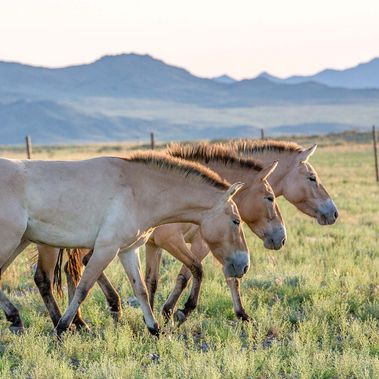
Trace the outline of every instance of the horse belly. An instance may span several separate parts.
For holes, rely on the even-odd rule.
[[[54,225],[48,222],[40,221],[42,220],[29,219],[27,229],[25,235],[31,241],[37,243],[45,244],[50,246],[71,248],[80,247],[93,248],[98,232],[98,228],[88,226],[86,227],[78,228],[71,224],[63,225]]]

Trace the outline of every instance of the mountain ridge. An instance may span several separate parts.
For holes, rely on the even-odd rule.
[[[342,107],[356,106],[365,108],[369,105],[371,117],[376,117],[375,104],[379,104],[379,89],[352,89],[329,86],[313,81],[290,84],[276,81],[267,73],[256,78],[237,81],[225,76],[226,82],[195,76],[188,70],[168,64],[149,55],[131,54],[106,55],[90,63],[54,68],[27,65],[15,62],[0,62],[0,143],[13,144],[23,140],[23,134],[31,134],[36,143],[56,143],[82,141],[91,141],[144,138],[151,131],[155,131],[159,139],[185,139],[246,137],[258,134],[260,128],[269,125],[271,131],[320,130],[361,127],[365,124],[359,119],[339,121],[335,113]],[[336,109],[332,116],[317,113],[320,107]],[[285,109],[299,109],[300,113],[293,117],[284,117]],[[269,122],[272,112],[278,114],[276,123]],[[256,110],[263,108],[268,111],[260,115]]]

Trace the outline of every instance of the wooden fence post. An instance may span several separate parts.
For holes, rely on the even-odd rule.
[[[265,138],[264,134],[264,130],[265,129],[261,128],[261,139],[264,140]]]
[[[26,153],[27,159],[31,159],[32,153],[32,143],[31,138],[30,136],[26,136],[25,138],[26,148]]]
[[[152,131],[150,134],[150,139],[151,149],[154,150],[155,148],[155,143],[154,134]]]
[[[376,130],[375,126],[372,126],[372,130],[373,144],[374,151],[375,167],[376,181],[379,182],[379,175],[378,162],[377,145],[377,139]]]

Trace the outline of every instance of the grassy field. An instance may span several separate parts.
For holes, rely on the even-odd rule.
[[[0,378],[11,378],[196,378],[379,378],[379,185],[375,184],[371,146],[367,144],[339,144],[335,149],[327,143],[310,159],[335,200],[340,212],[340,218],[335,226],[322,227],[312,220],[301,214],[284,200],[280,201],[288,230],[288,242],[280,252],[265,251],[260,241],[247,232],[252,262],[251,269],[242,283],[243,298],[248,312],[255,320],[247,325],[235,320],[230,296],[219,267],[211,256],[205,261],[205,278],[199,307],[189,320],[178,329],[171,326],[165,328],[165,335],[158,340],[149,335],[143,324],[141,310],[129,307],[125,300],[133,293],[118,261],[114,261],[107,271],[125,301],[124,313],[121,323],[116,328],[108,314],[103,296],[98,288],[94,288],[83,307],[84,316],[91,324],[94,335],[69,334],[60,343],[53,335],[53,328],[33,281],[32,248],[17,259],[2,278],[12,300],[18,305],[27,328],[25,335],[15,336],[7,330],[8,324],[3,316],[0,321]],[[127,147],[109,146],[102,151],[100,146],[89,149],[35,150],[35,158],[75,158],[103,154],[122,154]],[[155,308],[157,313],[170,290],[180,265],[166,254]],[[23,156],[23,151],[2,151],[2,155]],[[63,309],[67,305],[63,300],[59,300]]]

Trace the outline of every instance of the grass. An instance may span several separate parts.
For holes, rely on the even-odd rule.
[[[230,297],[220,269],[211,256],[205,261],[205,276],[199,309],[178,330],[171,326],[165,329],[166,334],[157,340],[150,336],[144,326],[141,311],[125,305],[121,323],[115,328],[107,311],[104,298],[98,288],[94,288],[83,307],[84,316],[91,324],[94,335],[69,334],[59,343],[53,335],[53,328],[32,279],[31,250],[19,257],[6,273],[3,281],[12,300],[18,305],[27,328],[25,335],[15,336],[7,330],[8,324],[4,317],[0,320],[0,378],[9,378],[199,378],[379,378],[379,187],[374,181],[373,159],[370,145],[352,145],[340,144],[336,149],[326,143],[311,160],[336,202],[340,212],[340,219],[335,226],[323,227],[295,210],[293,206],[281,199],[280,204],[287,223],[288,241],[284,249],[278,252],[264,250],[261,242],[247,232],[253,266],[242,283],[243,298],[248,312],[254,319],[252,323],[244,324],[235,320]],[[180,265],[167,255],[163,268],[158,292],[156,313],[169,293]],[[125,300],[133,294],[119,262],[113,262],[107,272]],[[64,300],[59,300],[62,308],[66,306]]]

